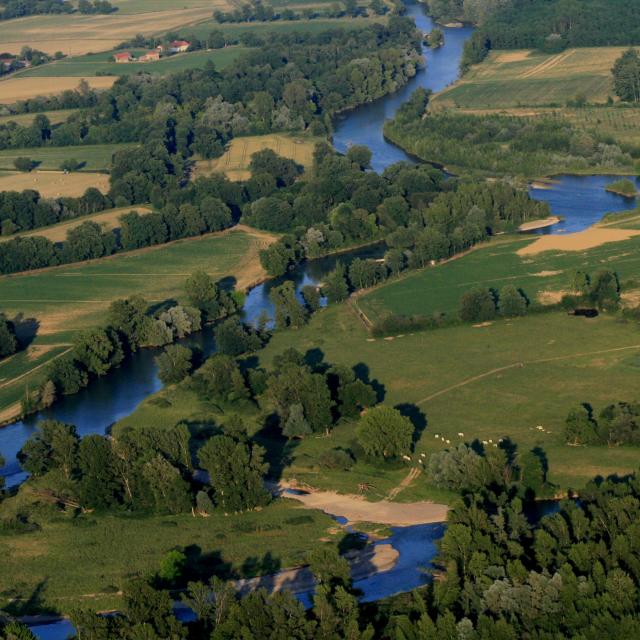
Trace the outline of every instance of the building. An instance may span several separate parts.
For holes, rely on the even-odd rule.
[[[150,51],[143,54],[136,61],[143,62],[149,62],[156,61],[160,60],[160,52],[156,50],[157,51]]]
[[[169,46],[169,51],[173,53],[186,52],[192,44],[188,42],[183,40],[178,40],[176,41],[172,41]]]
[[[130,52],[120,52],[122,53],[117,53],[113,55],[114,61],[117,63],[126,63],[130,62],[134,59],[133,58]]]

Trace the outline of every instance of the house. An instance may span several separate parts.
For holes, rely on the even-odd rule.
[[[143,62],[149,62],[156,61],[160,60],[160,52],[156,50],[157,51],[150,51],[143,54],[136,61]]]
[[[186,52],[191,45],[191,43],[183,40],[178,40],[176,41],[172,41],[169,46],[169,51],[173,53]]]
[[[117,53],[113,55],[114,61],[117,63],[126,63],[130,62],[134,59],[133,58],[130,52],[120,52],[122,53]]]

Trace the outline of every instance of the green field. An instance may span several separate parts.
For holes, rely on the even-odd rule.
[[[183,240],[166,245],[123,254],[83,264],[67,265],[33,273],[0,277],[0,297],[2,309],[10,318],[22,313],[25,319],[34,318],[38,325],[36,338],[27,355],[16,361],[9,384],[0,387],[0,422],[16,412],[15,404],[22,397],[26,384],[35,383],[43,371],[34,368],[43,362],[32,359],[33,350],[69,344],[78,330],[104,324],[106,308],[115,299],[141,293],[150,303],[182,298],[183,285],[189,275],[200,268],[216,279],[232,275],[236,275],[239,289],[262,277],[257,252],[268,240],[265,234],[235,230],[230,232]],[[57,351],[52,350],[44,361],[50,359]]]
[[[32,68],[19,74],[19,77],[57,77],[90,76],[99,73],[103,75],[131,75],[139,73],[166,74],[193,68],[201,68],[209,61],[213,62],[217,69],[222,69],[230,65],[249,49],[244,47],[236,46],[212,51],[198,51],[166,57],[156,62],[118,64],[113,61],[112,52],[108,52],[67,58],[61,61]],[[131,50],[137,55],[143,52],[137,50]]]
[[[38,114],[39,113],[26,113],[22,114],[13,114],[0,116],[0,125],[3,125],[12,122],[26,126],[30,125]],[[69,109],[65,110],[60,110],[40,112],[40,114],[46,116],[50,121],[52,125],[59,124],[66,121],[72,114],[77,112],[79,109]]]
[[[117,151],[129,148],[134,145],[120,144],[105,144],[103,145],[81,145],[66,147],[45,147],[21,149],[0,150],[0,169],[7,170],[14,170],[14,160],[18,157],[27,157],[39,163],[37,168],[59,170],[62,160],[73,158],[84,163],[82,170],[93,171],[109,170],[113,154]]]
[[[563,107],[567,101],[580,96],[593,103],[605,103],[609,96],[613,94],[611,68],[624,49],[620,47],[570,49],[560,54],[547,54],[528,51],[498,51],[490,53],[484,62],[475,66],[460,80],[437,96],[433,104],[441,106],[467,108],[501,108],[555,104]]]
[[[425,315],[437,312],[456,313],[461,295],[478,285],[499,289],[506,284],[512,284],[523,289],[531,301],[538,301],[541,296],[549,298],[559,292],[567,290],[573,270],[580,269],[592,272],[607,266],[615,267],[622,282],[633,278],[637,279],[640,274],[640,238],[636,237],[626,241],[608,243],[585,252],[553,251],[519,257],[516,253],[518,249],[529,244],[532,240],[515,239],[475,250],[464,256],[446,263],[409,273],[397,280],[391,280],[358,298],[358,305],[373,322],[389,313],[404,315]],[[634,286],[640,286],[640,280]]]
[[[0,604],[6,611],[22,615],[39,611],[66,612],[77,606],[88,606],[99,611],[121,607],[120,590],[129,579],[137,575],[151,575],[158,570],[162,556],[176,547],[185,549],[188,557],[205,580],[214,572],[231,577],[251,577],[283,568],[303,564],[308,551],[322,539],[336,546],[345,535],[329,516],[315,510],[307,510],[288,500],[279,500],[258,512],[227,516],[217,513],[208,518],[195,518],[188,514],[176,516],[115,515],[88,515],[76,517],[51,513],[47,518],[47,508],[41,508],[36,517],[42,528],[38,531],[20,535],[0,535]],[[2,506],[2,516],[15,507],[11,500]]]

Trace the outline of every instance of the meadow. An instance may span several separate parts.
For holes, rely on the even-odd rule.
[[[0,116],[0,125],[6,124],[9,122],[14,122],[28,127],[39,113],[25,113],[23,114],[12,114]],[[43,115],[47,117],[52,125],[60,124],[67,121],[70,116],[78,111],[78,109],[68,109],[66,110],[59,110],[39,112]]]
[[[319,511],[303,509],[294,501],[280,499],[257,512],[224,516],[218,512],[207,518],[194,518],[191,514],[171,515],[120,514],[75,516],[66,514],[46,518],[47,508],[41,508],[38,520],[42,526],[40,530],[21,535],[0,535],[0,607],[17,615],[39,612],[66,612],[77,606],[88,606],[99,611],[122,607],[120,590],[129,579],[138,575],[152,575],[159,570],[161,560],[166,553],[175,548],[184,549],[191,567],[201,572],[206,580],[213,572],[232,577],[249,577],[303,564],[309,550],[321,541],[336,547],[346,534],[330,517]],[[27,502],[33,499],[26,488],[20,498]]]
[[[563,106],[569,101],[581,95],[590,103],[605,103],[609,96],[613,96],[611,69],[615,61],[625,50],[621,47],[589,47],[577,49],[569,49],[560,54],[547,54],[524,50],[491,52],[485,61],[471,68],[461,80],[439,94],[434,100],[434,107],[485,108],[502,108],[551,105]]]
[[[103,145],[82,145],[62,147],[42,147],[22,149],[0,150],[0,170],[14,170],[14,160],[19,157],[27,157],[38,163],[37,169],[48,170],[58,170],[63,161],[72,158],[83,164],[82,171],[106,171],[110,169],[113,154],[118,151],[130,148],[131,144],[105,144]]]
[[[234,138],[222,156],[212,160],[201,160],[196,162],[194,176],[210,174],[216,172],[223,172],[232,180],[247,180],[250,176],[249,165],[253,154],[265,149],[271,149],[281,156],[291,159],[307,169],[313,165],[313,152],[316,144],[323,139],[319,137],[301,136],[295,136],[283,134],[267,134],[269,135],[250,136]]]
[[[235,46],[211,51],[198,51],[170,56],[155,62],[118,64],[113,61],[113,52],[107,52],[67,58],[58,62],[47,64],[32,68],[20,73],[21,78],[75,77],[85,77],[94,75],[98,73],[114,76],[131,75],[139,73],[164,74],[195,68],[202,68],[209,61],[214,63],[217,69],[223,69],[231,64],[249,49],[239,46]],[[141,54],[140,50],[132,50],[132,53]]]
[[[237,279],[237,289],[242,289],[264,276],[258,257],[258,251],[273,240],[273,236],[244,227],[236,227],[230,231],[177,241],[169,244],[116,255],[111,257],[79,264],[65,265],[34,272],[0,278],[0,297],[3,311],[11,318],[18,316],[30,320],[38,329],[32,346],[49,345],[69,345],[77,331],[104,324],[106,310],[113,300],[137,294],[143,295],[151,305],[170,299],[183,300],[183,285],[189,275],[197,270],[204,270],[217,280],[231,275]],[[37,382],[42,370],[34,371],[33,362],[27,357],[20,360],[21,365],[14,373],[13,382],[0,388],[0,413],[6,421],[8,412],[14,415],[19,412],[18,402],[24,393],[25,385]]]
[[[0,191],[21,191],[27,189],[33,189],[38,191],[44,198],[77,197],[83,195],[88,188],[93,187],[105,193],[109,190],[109,175],[102,173],[82,172],[66,173],[59,171],[33,171],[29,173],[22,173],[16,172],[0,175]]]
[[[100,90],[110,88],[117,79],[117,76],[86,77],[82,76],[47,78],[49,79],[17,77],[0,80],[0,104],[12,105],[19,101],[41,96],[55,95],[67,90],[76,90],[82,80],[85,80],[92,89]]]

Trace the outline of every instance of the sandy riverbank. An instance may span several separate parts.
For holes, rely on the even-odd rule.
[[[521,256],[528,255],[533,255],[547,251],[582,251],[600,246],[606,243],[627,240],[640,234],[640,230],[608,228],[594,226],[580,232],[558,235],[550,235],[542,236],[532,243],[518,250],[517,254]]]

